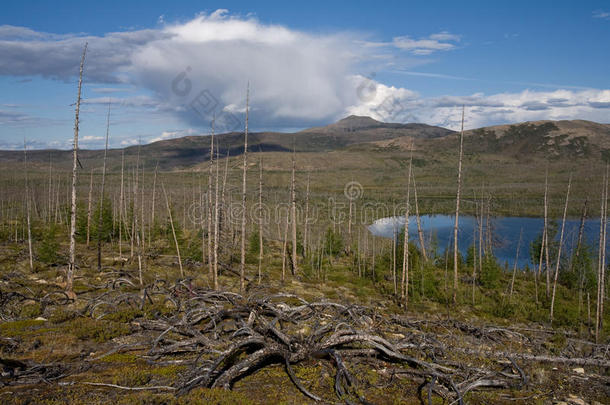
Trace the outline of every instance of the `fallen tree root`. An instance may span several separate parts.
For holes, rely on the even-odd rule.
[[[113,311],[126,309],[139,314],[131,322],[130,339],[106,348],[104,352],[83,362],[45,365],[3,360],[2,385],[33,384],[59,380],[112,354],[128,351],[136,354],[152,365],[180,364],[185,370],[171,381],[154,381],[160,385],[129,387],[101,382],[78,381],[63,384],[82,384],[128,391],[169,391],[181,396],[198,387],[230,389],[241,380],[269,366],[281,368],[293,386],[309,400],[320,402],[368,403],[367,388],[395,385],[397,377],[417,385],[420,403],[433,403],[439,396],[446,403],[463,403],[467,395],[479,390],[508,389],[528,394],[532,384],[527,376],[532,362],[610,368],[609,354],[594,346],[590,356],[551,356],[541,343],[539,330],[514,329],[471,325],[457,320],[413,319],[403,316],[388,316],[363,306],[325,301],[311,302],[292,294],[267,294],[264,289],[255,290],[250,296],[195,287],[189,278],[171,283],[162,279],[141,288],[129,272],[105,272],[106,279],[95,295],[88,292],[78,297],[88,302],[80,314],[101,320]],[[305,380],[300,373],[301,368],[313,365],[330,371],[334,381],[323,388],[318,381]],[[18,304],[32,295],[26,291],[0,294],[0,314],[11,314]],[[67,305],[68,301],[62,294],[51,293],[38,300],[48,307]],[[0,343],[11,349],[18,346],[19,342],[3,339]],[[145,309],[149,303],[152,308],[169,307],[169,312]],[[515,346],[531,349],[529,353],[512,351]],[[368,374],[372,370],[376,375],[374,379]]]

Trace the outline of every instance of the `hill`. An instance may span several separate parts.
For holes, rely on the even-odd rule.
[[[409,136],[425,139],[442,137],[454,132],[438,127],[421,124],[403,124],[379,122],[368,117],[351,116],[327,126],[308,129],[294,133],[263,132],[249,133],[249,151],[256,152],[290,151],[294,148],[296,152],[324,152],[338,150],[353,144],[371,142]],[[124,151],[126,162],[133,163],[137,158],[139,149],[140,156],[145,167],[154,167],[158,162],[161,169],[167,170],[188,168],[209,159],[210,138],[206,135],[200,135],[164,140],[141,146],[131,146],[124,149],[111,149],[108,155],[111,170],[120,166],[122,152]],[[72,152],[68,150],[35,150],[28,153],[30,162],[44,166],[48,164],[50,159],[61,166],[70,167],[71,162],[70,157]],[[243,133],[233,132],[218,135],[216,139],[220,148],[220,156],[228,155],[235,156],[243,153]],[[104,152],[100,150],[80,150],[79,155],[82,166],[93,167],[100,167]],[[11,163],[21,162],[23,158],[23,151],[0,151],[0,162]]]
[[[429,161],[437,161],[445,154],[456,150],[459,133],[444,128],[414,123],[406,124],[381,122],[368,117],[350,116],[327,126],[306,129],[295,133],[261,132],[249,133],[249,151],[254,152],[288,152],[294,150],[298,153],[324,153],[333,152],[340,155],[349,151],[370,152],[399,152],[408,150],[412,142],[420,153],[424,154]],[[550,121],[546,120],[479,128],[465,131],[465,154],[479,154],[520,161],[539,158],[550,159],[568,158],[605,159],[610,157],[610,125],[581,120]],[[209,159],[210,139],[206,134],[159,141],[149,144],[109,150],[109,170],[120,169],[121,156],[124,152],[126,165],[133,164],[139,155],[144,168],[152,168],[158,164],[161,170],[180,170],[195,168]],[[51,160],[56,167],[69,168],[71,164],[71,150],[35,150],[28,153],[31,164],[46,168]],[[243,133],[234,132],[218,135],[216,139],[222,156],[237,156],[243,152]],[[84,169],[100,167],[103,154],[102,150],[80,150],[79,157]],[[0,151],[0,163],[12,164],[23,161],[22,151]],[[324,159],[332,170],[333,160]]]

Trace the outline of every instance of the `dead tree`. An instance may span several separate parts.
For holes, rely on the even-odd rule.
[[[553,285],[552,295],[551,299],[550,318],[551,323],[553,320],[554,307],[556,292],[557,283],[560,264],[560,260],[561,256],[563,241],[568,204],[571,184],[571,174],[570,176],[567,189],[561,230],[557,258],[555,271]]]
[[[122,261],[122,233],[124,221],[123,211],[124,209],[124,148],[121,154],[121,174],[120,187],[119,210],[119,257]]]
[[[406,309],[408,305],[409,266],[409,224],[410,202],[410,184],[412,168],[413,145],[411,145],[411,155],[408,168],[407,182],[406,199],[405,225],[404,228],[403,256],[401,291],[401,296],[404,298],[405,308]]]
[[[87,219],[86,242],[87,248],[90,244],[90,231],[92,212],[92,203],[93,181],[93,169],[91,169],[90,174],[90,181],[88,197]]]
[[[264,212],[262,202],[262,196],[263,190],[262,186],[263,182],[263,160],[262,155],[260,159],[259,176],[259,205],[258,222],[259,244],[259,252],[258,275],[258,284],[262,283],[261,282],[262,274],[262,264],[264,251],[263,248],[263,219],[262,217]]]
[[[151,246],[152,242],[152,228],[154,227],[155,223],[155,213],[156,191],[156,187],[158,171],[159,162],[157,161],[154,174],[152,191],[151,206],[151,222],[149,228],[149,247]]]
[[[427,255],[424,238],[423,231],[421,224],[421,219],[419,214],[418,197],[415,178],[413,170],[412,174],[413,188],[414,193],[415,209],[417,227],[421,253],[423,258],[424,262],[427,262]]]
[[[545,175],[545,182],[544,205],[544,222],[543,239],[543,243],[545,251],[546,279],[546,297],[548,298],[550,294],[550,262],[549,253],[548,230],[548,169]]]
[[[210,156],[208,180],[207,216],[207,237],[208,263],[210,278],[214,281],[213,255],[212,238],[212,222],[213,218],[212,195],[213,169],[214,153],[215,120],[215,114],[212,123],[212,130],[210,142]],[[202,232],[202,243],[205,244],[206,232]],[[202,258],[205,257],[205,252],[202,252]]]
[[[458,237],[459,215],[460,202],[461,182],[463,151],[463,143],[464,121],[464,108],[463,106],[461,126],[458,168],[457,188],[456,203],[456,208],[454,230],[454,275],[453,298],[453,304],[457,303],[458,275]]]
[[[514,288],[514,284],[518,265],[519,252],[522,240],[523,230],[523,228],[521,228],[518,242],[516,250],[515,262],[513,268],[513,273],[511,281],[510,290],[510,297],[512,298]]]
[[[184,273],[182,264],[179,245],[176,234],[171,208],[167,194],[163,182],[162,184],[162,189],[164,196],[169,217],[171,229],[172,229],[172,234],[175,245],[180,272],[181,277],[184,277]]]
[[[308,170],[306,189],[305,208],[304,216],[303,233],[303,251],[305,257],[308,251],[308,237],[309,205],[310,181],[310,174]]]
[[[291,217],[292,221],[291,225],[292,235],[292,275],[294,276],[298,271],[298,263],[297,240],[297,227],[296,204],[295,176],[296,162],[295,156],[294,139],[293,141],[292,167],[291,190]]]
[[[30,272],[34,270],[33,261],[32,237],[31,228],[31,205],[30,201],[28,175],[27,152],[27,145],[24,137],[24,161],[25,187],[26,209],[26,215],[27,227],[28,241],[29,263]]]
[[[242,180],[242,207],[241,230],[241,244],[240,267],[240,292],[243,292],[245,288],[245,259],[246,237],[246,199],[247,177],[247,159],[248,137],[249,102],[249,83],[248,81],[246,99],[246,116],[245,120],[244,143],[243,173]]]
[[[214,231],[213,235],[214,239],[213,244],[214,245],[213,252],[213,285],[215,290],[218,290],[219,287],[218,282],[218,252],[219,230],[219,147],[216,150],[217,155],[216,164],[215,194],[214,211]]]
[[[86,43],[82,54],[79,72],[78,92],[75,113],[74,137],[73,146],[73,159],[72,182],[71,204],[70,231],[69,265],[66,277],[66,291],[70,296],[74,296],[73,289],[73,282],[75,270],[76,238],[76,222],[77,200],[76,190],[77,178],[78,152],[79,119],[83,72],[86,52],[87,48],[87,43]]]
[[[105,193],[105,183],[107,158],[108,146],[109,135],[110,115],[110,101],[108,107],[107,124],[105,142],[105,147],[103,160],[102,177],[100,195],[100,203],[99,205],[100,209],[98,218],[97,251],[97,261],[98,271],[101,271],[102,266],[101,265],[102,260],[101,253],[102,233],[103,221],[103,217]]]
[[[133,223],[132,234],[132,242],[135,238],[136,247],[137,249],[138,269],[139,279],[141,287],[143,285],[142,258],[142,246],[139,229],[138,212],[137,214],[138,200],[139,174],[140,155],[141,149],[141,139],[139,139],[138,144],[137,157],[136,162],[133,191],[133,207],[132,214],[133,218],[132,225]]]
[[[605,293],[605,265],[606,244],[607,222],[607,210],[608,206],[607,202],[608,198],[608,165],[607,163],[604,179],[604,183],[602,193],[602,198],[600,218],[600,230],[599,251],[598,264],[597,287],[596,319],[595,322],[595,336],[596,342],[599,342],[600,330],[602,330],[603,322],[604,301]]]

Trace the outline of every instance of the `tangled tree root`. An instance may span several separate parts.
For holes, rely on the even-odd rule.
[[[149,304],[171,308],[164,314],[136,317],[131,323],[132,343],[117,344],[110,350],[87,359],[86,364],[116,353],[134,351],[151,364],[179,364],[188,366],[171,385],[130,387],[100,382],[79,383],[124,390],[161,390],[183,395],[198,387],[231,389],[236,382],[269,366],[280,365],[295,388],[312,401],[329,401],[328,392],[322,393],[311,381],[301,380],[293,368],[317,362],[335,371],[332,389],[337,398],[348,403],[369,403],[362,389],[362,370],[373,371],[383,379],[383,384],[391,384],[398,378],[407,378],[417,383],[420,402],[432,403],[435,395],[450,403],[462,403],[466,394],[479,390],[498,389],[527,390],[530,383],[525,365],[530,362],[546,362],[610,368],[607,346],[590,344],[589,357],[552,356],[544,351],[542,335],[549,331],[475,326],[454,320],[432,319],[416,319],[405,316],[383,314],[363,306],[326,301],[310,302],[292,294],[272,294],[261,291],[245,296],[230,292],[196,288],[188,278],[171,284],[161,279],[142,288],[124,272],[109,272],[106,282],[78,298],[87,301],[77,315],[100,319],[126,307],[141,310]],[[83,363],[45,365],[0,359],[3,368],[2,381],[4,385],[51,383],[83,370]],[[31,298],[47,307],[63,307],[71,301],[58,291],[39,296],[29,296],[27,291],[0,293],[0,313],[10,314],[16,303]],[[515,344],[531,348],[530,353],[510,350]],[[476,365],[475,358],[487,360]]]

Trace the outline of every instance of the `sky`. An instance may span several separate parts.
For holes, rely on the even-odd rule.
[[[30,149],[71,148],[79,64],[85,42],[87,46],[81,111],[80,148],[103,149],[108,117],[111,148],[189,135],[208,135],[213,118],[216,132],[241,131],[244,127],[247,93],[250,101],[249,130],[288,132],[331,123],[352,114],[366,115],[385,122],[419,122],[459,130],[462,104],[466,107],[465,129],[535,120],[583,119],[610,124],[610,4],[606,1],[386,1],[382,2],[358,1],[258,2],[244,1],[61,1],[3,0],[0,5],[0,149],[21,149],[25,138]]]

